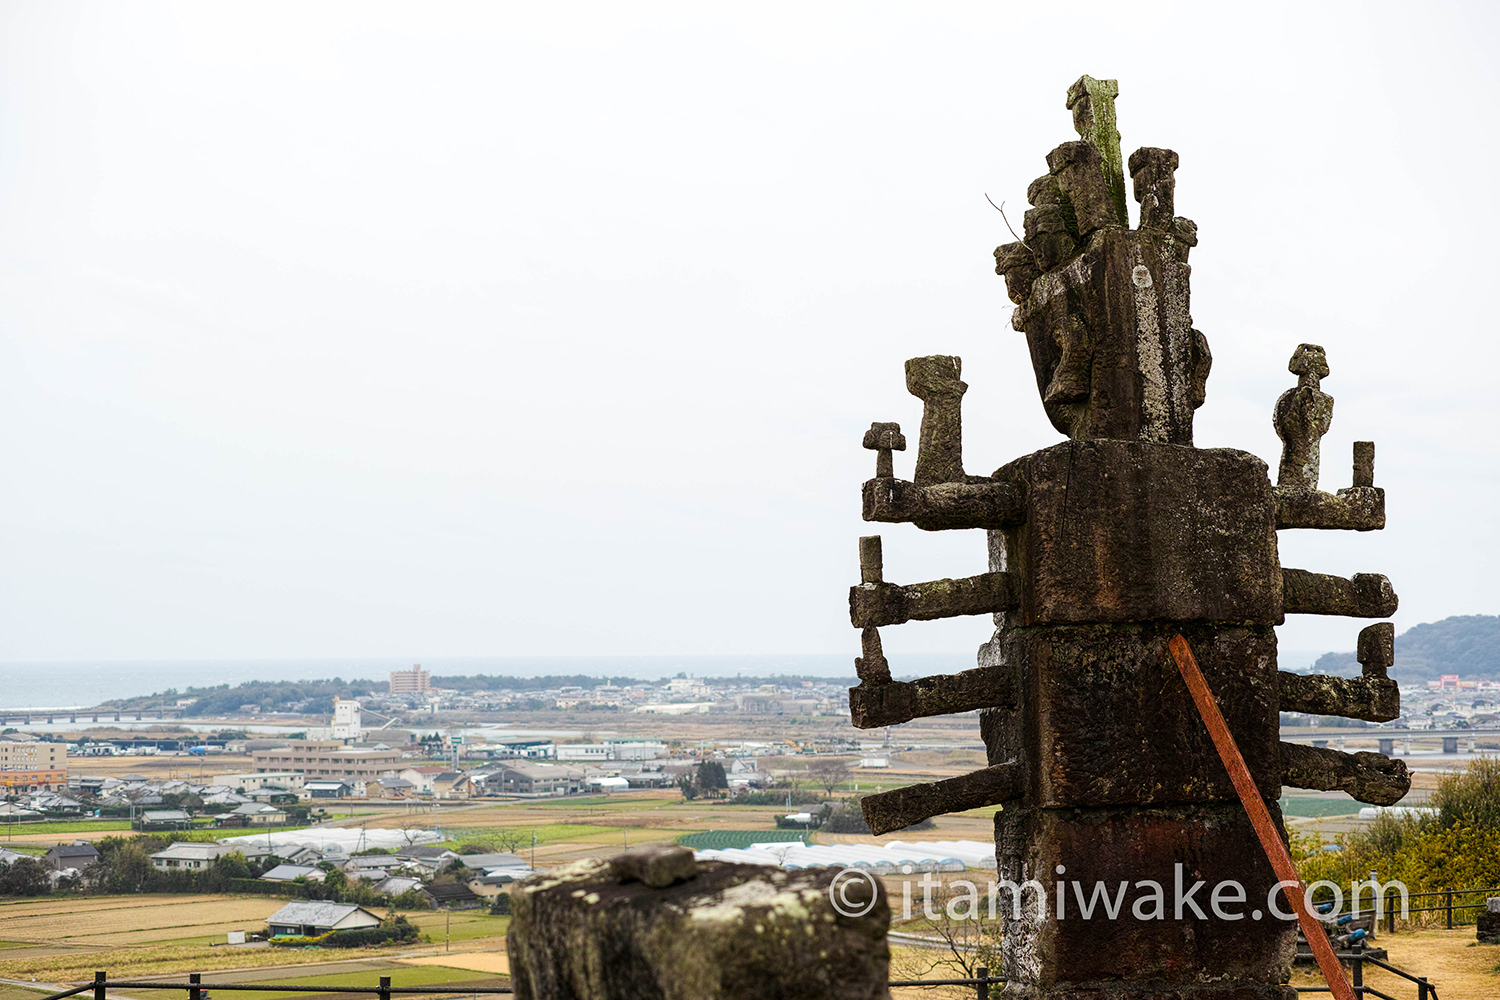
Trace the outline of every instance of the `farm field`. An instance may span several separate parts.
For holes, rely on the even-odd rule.
[[[0,901],[0,979],[71,982],[91,979],[95,969],[105,969],[116,979],[329,962],[331,955],[386,956],[427,952],[460,944],[463,951],[500,950],[510,918],[489,916],[485,911],[421,911],[406,914],[428,940],[420,945],[394,949],[361,949],[344,953],[327,949],[284,949],[261,946],[226,946],[225,939],[230,930],[257,930],[286,900],[263,897],[155,895]]]

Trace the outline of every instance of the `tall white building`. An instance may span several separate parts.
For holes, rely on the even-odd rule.
[[[357,741],[362,738],[360,702],[335,698],[331,735],[333,739],[343,741]]]

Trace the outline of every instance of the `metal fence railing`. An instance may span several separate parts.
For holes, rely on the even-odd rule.
[[[190,974],[186,982],[155,980],[110,980],[105,971],[96,971],[93,982],[48,996],[43,1000],[59,1000],[90,993],[93,1000],[108,1000],[108,991],[124,989],[181,990],[187,994],[186,1000],[210,1000],[211,992],[259,992],[341,994],[372,994],[383,1000],[401,996],[444,994],[469,996],[513,995],[512,987],[433,986],[417,987],[394,987],[389,976],[380,976],[378,986],[296,986],[273,984],[205,983],[198,972]],[[990,1000],[990,985],[1004,985],[1006,980],[991,975],[986,967],[978,967],[973,978],[894,980],[887,985],[894,987],[970,986],[975,989],[976,1000]]]
[[[1415,985],[1417,1000],[1439,1000],[1436,988],[1424,977],[1417,977],[1385,962],[1359,953],[1341,953],[1336,957],[1350,965],[1350,984],[1358,998],[1372,997],[1381,1000],[1402,1000],[1364,983],[1365,965],[1377,967]],[[1297,993],[1331,993],[1329,986],[1315,987],[1296,987]]]
[[[1447,889],[1430,892],[1409,894],[1408,903],[1420,899],[1442,899],[1441,904],[1425,907],[1408,906],[1406,914],[1441,912],[1445,913],[1445,928],[1452,929],[1455,925],[1455,914],[1468,910],[1484,910],[1487,897],[1500,896],[1500,887],[1468,889]],[[1387,932],[1394,933],[1396,913],[1393,909],[1388,909],[1385,915]],[[1477,897],[1477,901],[1454,903],[1456,898]],[[1460,917],[1459,923],[1470,923],[1474,921]]]
[[[376,986],[295,986],[275,984],[203,983],[200,973],[191,973],[185,983],[156,980],[110,980],[105,971],[97,971],[92,982],[48,996],[43,1000],[62,1000],[83,994],[92,994],[92,1000],[108,1000],[108,991],[124,989],[181,990],[187,994],[185,1000],[210,1000],[210,991],[345,994],[372,994],[383,1000],[401,996],[447,994],[474,996],[511,995],[515,991],[510,987],[436,986],[414,987],[394,987],[389,976],[380,976]],[[1346,953],[1337,956],[1351,968],[1351,982],[1357,997],[1384,1000],[1403,1000],[1364,983],[1365,966],[1377,967],[1416,986],[1416,1000],[1439,1000],[1436,988],[1424,977],[1417,977],[1385,962],[1360,953]],[[977,967],[974,976],[945,979],[890,980],[889,987],[926,987],[949,986],[973,987],[976,1000],[990,1000],[990,986],[1006,984],[1006,979],[991,975],[986,967]],[[1329,993],[1329,987],[1295,987],[1298,993]]]

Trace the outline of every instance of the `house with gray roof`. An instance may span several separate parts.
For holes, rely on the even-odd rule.
[[[82,841],[78,841],[71,845],[57,845],[47,851],[43,858],[44,862],[58,872],[69,868],[81,870],[98,861],[99,853],[92,845]]]
[[[527,796],[549,796],[575,794],[582,790],[585,773],[583,769],[559,764],[517,761],[501,764],[492,772],[490,780],[485,789],[486,793]]]
[[[344,930],[378,926],[381,921],[376,914],[358,905],[316,901],[298,901],[289,903],[266,919],[272,936],[315,937],[336,930]]]
[[[312,866],[288,864],[281,864],[267,871],[258,880],[269,882],[293,882],[299,878],[319,882],[323,881],[325,873],[322,869]]]
[[[140,831],[181,830],[191,829],[194,824],[191,816],[183,810],[171,809],[144,810],[132,822],[133,828]]]
[[[221,826],[277,826],[286,825],[289,817],[286,811],[277,807],[261,803],[244,803],[232,810],[217,817]]]

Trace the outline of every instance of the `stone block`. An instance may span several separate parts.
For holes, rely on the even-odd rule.
[[[996,472],[997,478],[1024,484],[1025,524],[1013,529],[1009,546],[1015,564],[1008,567],[1020,582],[1020,624],[1165,621],[1279,624],[1282,619],[1282,583],[1275,533],[1276,504],[1264,461],[1244,452],[1227,449],[1197,449],[1129,441],[1094,440],[1063,443],[1024,457]]]
[[[1018,700],[1019,734],[1007,728],[1001,719],[990,720],[986,739],[1017,739],[1018,747],[989,747],[992,764],[1019,755],[1037,762],[1030,769],[1029,804],[1045,808],[1151,805],[1214,801],[1237,802],[1237,796],[1190,695],[1166,649],[1169,639],[1180,632],[1188,639],[1259,789],[1269,798],[1278,795],[1281,782],[1274,630],[1270,627],[1211,628],[1153,625],[1149,626],[1065,626],[1015,630],[1004,636],[1006,658],[1022,682]]]
[[[1476,931],[1477,941],[1482,944],[1500,944],[1500,911],[1495,904],[1500,904],[1500,899],[1491,898],[1488,902],[1490,907],[1478,915],[1478,923]]]
[[[888,903],[877,881],[856,880],[844,887],[842,908],[848,913],[869,907],[861,916],[846,916],[835,910],[829,887],[839,871],[831,869],[795,871],[713,862],[693,863],[690,850],[676,848],[647,857],[587,860],[529,879],[512,894],[513,915],[507,940],[515,996],[524,1000],[753,1000],[769,996],[797,1000],[872,1000],[889,997]]]
[[[1019,886],[1034,880],[1046,895],[1045,917],[1038,919],[1035,887],[1020,892],[1021,918],[1015,919],[1013,895],[1002,885],[998,907],[1007,924],[1004,942],[1007,996],[1128,998],[1220,998],[1221,993],[1201,991],[1213,982],[1229,997],[1279,998],[1293,957],[1296,922],[1275,919],[1265,902],[1276,879],[1242,807],[1238,802],[1159,809],[1124,808],[1049,810],[1007,806],[996,815],[998,876]],[[1118,902],[1113,918],[1096,891]],[[1162,907],[1157,911],[1152,883],[1162,888]],[[1218,913],[1213,910],[1213,892],[1223,882]],[[1279,823],[1280,814],[1273,799],[1267,805]],[[1234,884],[1243,889],[1243,901],[1235,902]],[[1094,901],[1090,917],[1083,916],[1085,902]],[[1277,908],[1290,913],[1284,898],[1277,898]],[[1065,903],[1060,914],[1057,902],[1060,888]]]

